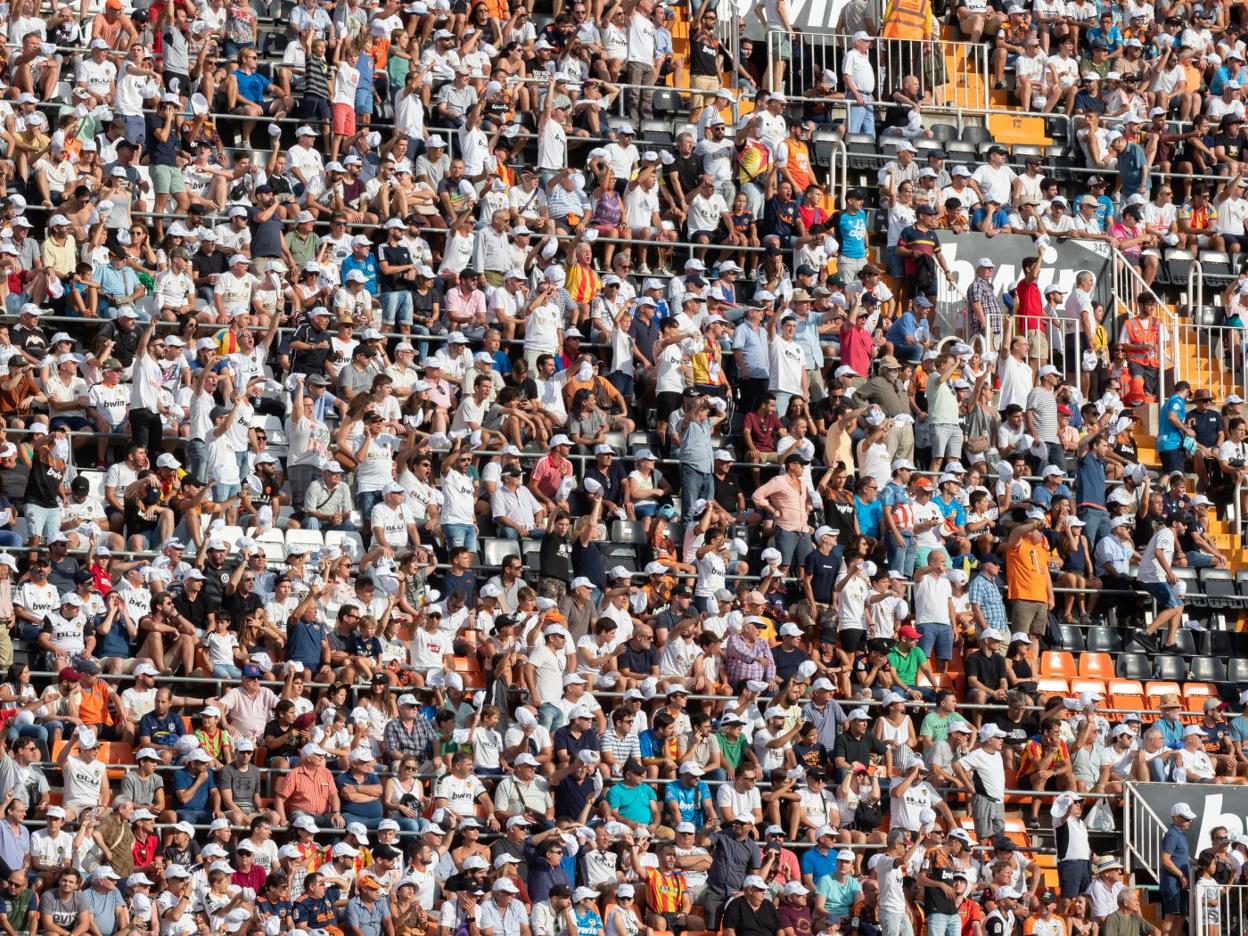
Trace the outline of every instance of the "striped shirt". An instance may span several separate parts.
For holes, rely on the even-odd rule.
[[[621,737],[614,728],[604,735],[601,744],[601,752],[611,754],[613,761],[612,773],[617,776],[621,775],[623,766],[629,759],[640,760],[641,755],[639,738],[637,734],[630,733]]]
[[[663,914],[680,912],[683,897],[687,890],[684,873],[675,869],[670,875],[654,868],[647,870],[646,883],[647,902],[651,912]]]
[[[564,288],[577,303],[591,303],[601,290],[601,282],[598,276],[590,266],[579,263],[574,263],[568,268]]]
[[[973,310],[974,304],[978,302],[987,318],[990,332],[1000,336],[1002,325],[1002,308],[991,280],[977,276],[968,288],[966,298],[968,319],[970,323],[972,335],[984,333],[983,325]]]
[[[323,57],[308,57],[305,65],[304,80],[304,98],[313,98],[325,100],[329,100],[328,67]]]

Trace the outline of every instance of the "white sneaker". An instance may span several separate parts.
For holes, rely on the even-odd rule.
[[[643,263],[637,269],[638,275],[643,276],[649,276],[651,272],[648,266]]]

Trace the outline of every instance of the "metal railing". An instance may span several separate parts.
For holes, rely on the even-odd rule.
[[[960,79],[976,78],[980,87],[974,91],[975,99],[967,102],[970,107],[980,106],[987,112],[991,107],[991,79],[989,49],[986,44],[944,39],[920,40],[873,37],[871,54],[876,74],[874,97],[878,98],[886,88],[897,86],[902,76],[912,75],[918,79],[920,95],[930,95],[935,101],[946,85],[953,86],[955,95],[967,85],[960,85]],[[768,67],[766,81],[769,90],[782,92],[792,100],[803,92],[824,69],[833,70],[841,83],[840,70],[845,54],[851,49],[851,37],[845,34],[827,33],[798,33],[790,38],[783,31],[771,30],[766,37]],[[774,87],[775,63],[786,63],[779,87]],[[999,109],[1000,113],[1020,116],[1021,112]],[[791,41],[791,50],[786,53],[782,45]],[[950,68],[945,63],[950,55],[954,59]],[[840,101],[848,105],[844,95],[839,94]]]
[[[1135,869],[1143,869],[1156,880],[1160,880],[1160,861],[1161,841],[1169,825],[1160,818],[1137,789],[1137,782],[1132,781],[1125,784],[1123,799],[1123,819],[1124,841],[1123,859],[1125,873],[1131,876]]]

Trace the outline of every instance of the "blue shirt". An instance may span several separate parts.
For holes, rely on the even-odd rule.
[[[769,360],[767,331],[760,325],[757,329],[743,321],[735,330],[732,345],[733,351],[742,350],[746,373],[740,376],[755,379],[765,379],[769,377]]]
[[[206,778],[191,799],[184,803],[175,802],[176,810],[204,810],[208,808],[209,792],[216,787],[212,772],[206,771]],[[173,775],[173,785],[175,792],[189,790],[197,781],[188,768],[181,768]]]
[[[1190,880],[1190,852],[1186,834],[1172,823],[1161,841],[1161,853],[1169,855],[1175,866]],[[1163,892],[1177,893],[1182,890],[1180,879],[1169,872],[1164,864],[1160,864],[1161,870],[1160,888]]]
[[[1105,511],[1106,495],[1106,484],[1105,463],[1089,449],[1078,460],[1075,471],[1076,508],[1087,507]]]
[[[234,76],[237,80],[239,96],[250,102],[259,104],[264,102],[264,95],[271,82],[262,74],[255,72],[249,75],[240,70],[234,70]]]
[[[287,660],[299,660],[309,672],[316,672],[320,667],[322,651],[322,642],[326,640],[328,633],[324,624],[317,622],[310,624],[300,619],[288,628]]]
[[[379,271],[377,257],[370,252],[363,261],[357,260],[353,254],[344,259],[341,266],[341,280],[345,285],[347,274],[353,270],[358,270],[366,276],[365,288],[371,294],[375,296],[379,293],[378,275]]]
[[[583,913],[578,908],[574,910],[578,936],[603,936],[604,930],[604,924],[598,912],[592,908]]]
[[[856,518],[862,535],[877,538],[880,534],[882,523],[883,505],[878,498],[870,502],[864,502],[855,494],[854,502]]]
[[[1070,498],[1073,494],[1064,483],[1060,483],[1055,490],[1050,491],[1046,485],[1038,485],[1032,489],[1032,502],[1046,511],[1052,506],[1053,498],[1062,497]]]
[[[649,824],[652,820],[649,804],[658,799],[650,785],[643,782],[632,788],[623,783],[616,783],[611,786],[606,798],[608,806],[624,818],[636,823]]]
[[[837,849],[831,849],[824,853],[817,847],[806,852],[800,860],[800,868],[803,875],[809,874],[817,883],[823,876],[835,874],[837,861]]]
[[[1248,715],[1241,715],[1230,721],[1229,726],[1231,739],[1236,742],[1241,742],[1248,741]]]
[[[1171,414],[1176,417],[1180,426],[1186,423],[1186,401],[1181,394],[1176,393],[1169,398],[1164,405],[1160,414],[1160,426],[1156,439],[1156,451],[1173,451],[1178,449],[1182,446],[1185,434],[1182,430],[1174,425],[1171,419]]]
[[[866,257],[867,217],[865,210],[860,210],[856,212],[842,211],[837,216],[837,226],[836,235],[841,245],[841,256],[852,259],[862,259]]]
[[[879,501],[885,510],[894,506],[910,504],[912,500],[905,486],[891,480],[879,493]],[[913,537],[913,530],[901,530],[904,537]]]
[[[381,798],[379,797],[371,802],[349,802],[342,797],[342,812],[351,816],[367,819],[380,819],[384,816]],[[336,779],[336,785],[340,793],[345,787],[352,786],[381,785],[382,781],[376,773],[370,773],[362,780],[357,781],[349,772],[339,773]]]
[[[665,785],[664,804],[676,802],[682,821],[689,822],[699,828],[703,827],[704,819],[703,802],[711,797],[709,785],[698,778],[693,786],[686,786],[682,780],[671,781]]]
[[[938,496],[931,501],[937,505],[944,517],[948,518],[952,517],[955,525],[960,527],[965,525],[966,521],[964,507],[955,499],[947,504],[942,497]]]
[[[895,320],[886,333],[886,339],[895,346],[899,345],[907,347],[917,347],[913,340],[919,327],[913,311],[908,310]]]
[[[96,270],[94,276],[100,287],[100,292],[113,295],[124,296],[133,294],[136,290],[139,282],[136,274],[129,266],[118,269],[109,264],[104,264]]]
[[[807,362],[810,368],[821,369],[824,357],[818,331],[819,323],[816,316],[811,313],[804,317],[795,315],[797,326],[795,336],[795,340],[805,351]]]
[[[162,718],[153,711],[143,716],[140,720],[138,728],[138,738],[150,738],[152,745],[172,747],[183,733],[184,725],[180,717],[171,711]]]
[[[1145,151],[1138,143],[1129,143],[1119,155],[1117,167],[1122,180],[1122,191],[1128,195],[1135,194],[1140,191],[1147,173],[1146,165],[1147,163]]]

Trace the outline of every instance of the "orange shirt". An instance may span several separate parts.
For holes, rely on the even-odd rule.
[[[817,183],[810,158],[809,146],[803,141],[796,140],[791,137],[785,141],[788,157],[787,168],[800,196],[810,185]]]
[[[1038,602],[1047,602],[1049,577],[1048,562],[1050,553],[1045,543],[1033,543],[1025,535],[1016,546],[1007,550],[1006,560],[1008,588],[1008,597],[1012,600],[1020,600]]]
[[[84,724],[94,727],[103,726],[111,726],[114,722],[112,712],[108,702],[108,688],[104,680],[96,678],[90,690],[80,686],[79,716]]]
[[[315,815],[321,815],[329,811],[330,794],[334,787],[333,776],[326,767],[315,768],[302,763],[287,773],[281,784],[280,795],[286,800],[286,810],[306,812]]]

